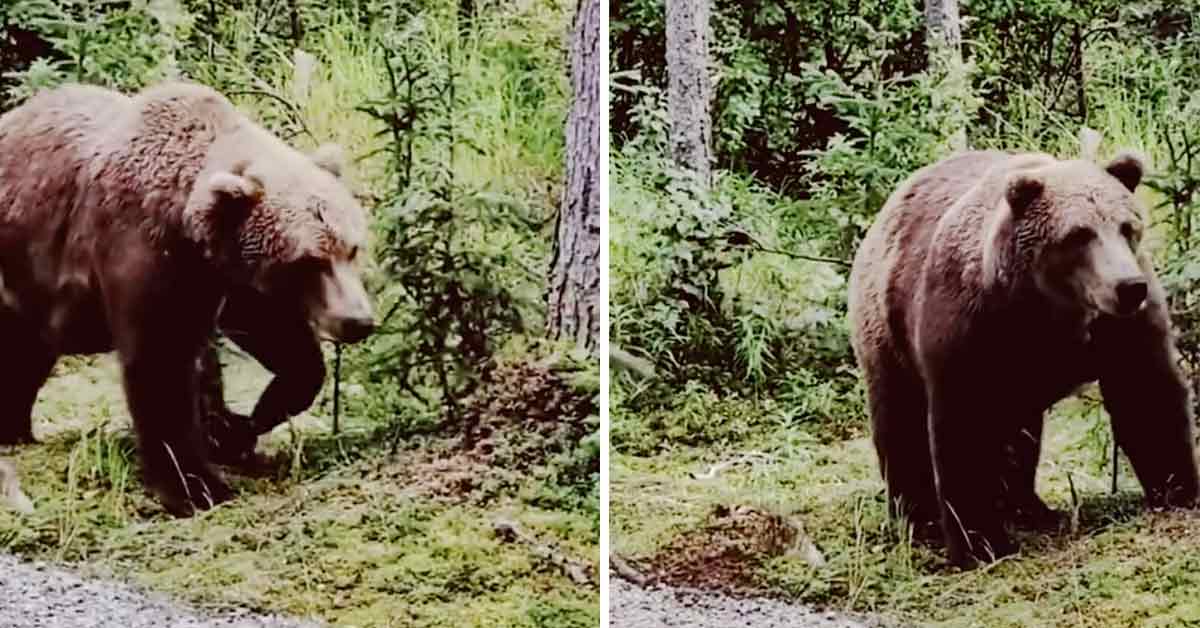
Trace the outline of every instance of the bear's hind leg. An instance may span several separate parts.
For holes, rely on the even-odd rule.
[[[245,465],[253,455],[258,436],[249,417],[237,413],[228,408],[224,393],[222,368],[215,339],[206,343],[196,362],[196,380],[197,412],[201,430],[205,437],[208,451],[213,461],[219,464],[234,465]]]
[[[36,331],[29,331],[7,320],[0,320],[0,347],[4,347],[4,359],[0,365],[0,381],[5,382],[0,390],[0,444],[9,445],[33,443],[32,424],[32,410],[38,394],[53,368],[56,358],[50,348],[44,345]]]
[[[915,538],[925,540],[936,539],[939,532],[937,524],[939,519],[926,417],[927,412],[924,393],[919,383],[900,376],[897,368],[885,375],[877,369],[868,379],[868,397],[872,422],[872,436],[876,449],[881,472],[886,484],[890,516],[904,518],[912,527]]]

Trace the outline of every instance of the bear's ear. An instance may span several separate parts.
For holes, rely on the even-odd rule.
[[[1006,199],[1012,211],[1014,217],[1019,218],[1044,191],[1044,185],[1042,181],[1028,173],[1017,172],[1010,175],[1006,187]]]
[[[225,197],[232,200],[244,200],[255,201],[260,200],[263,194],[263,186],[260,180],[253,176],[246,176],[240,173],[245,170],[236,166],[233,171],[217,172],[210,177],[208,183],[210,190],[216,195]]]
[[[1124,152],[1117,156],[1105,166],[1105,171],[1117,179],[1132,193],[1140,183],[1145,169],[1142,159],[1134,153]]]
[[[342,148],[335,144],[324,144],[319,147],[310,155],[310,159],[319,167],[331,173],[335,176],[341,177],[344,167],[344,156]]]

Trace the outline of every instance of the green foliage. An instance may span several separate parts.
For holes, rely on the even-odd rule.
[[[125,3],[72,0],[57,2],[46,0],[17,0],[8,14],[8,26],[34,32],[58,54],[37,58],[28,68],[7,73],[5,78],[14,79],[19,83],[7,96],[15,102],[28,96],[34,90],[66,82],[99,83],[126,90],[136,89],[151,81],[177,76],[176,54],[189,35],[190,21],[176,2],[159,2],[152,8]]]
[[[948,154],[947,130],[961,127],[967,120],[938,106],[939,97],[958,85],[947,76],[922,72],[909,76],[884,77],[882,64],[868,66],[856,83],[848,83],[835,73],[827,72],[812,78],[809,89],[834,111],[847,127],[847,133],[834,135],[806,166],[809,177],[808,193],[818,204],[813,207],[838,229],[829,252],[841,259],[851,259],[858,242],[892,191],[915,170]]]
[[[391,280],[396,301],[389,311],[371,367],[372,380],[392,382],[417,396],[430,376],[455,422],[459,419],[458,403],[494,352],[496,340],[521,330],[522,320],[513,293],[503,280],[503,271],[517,265],[509,252],[475,245],[482,234],[494,231],[535,234],[537,225],[515,201],[480,190],[465,189],[455,178],[455,157],[460,150],[473,146],[455,124],[464,105],[456,86],[461,79],[454,62],[461,52],[453,39],[443,51],[415,39],[426,28],[423,18],[400,28],[405,37],[388,43],[385,58],[389,91],[381,98],[366,102],[358,108],[383,126],[379,133],[391,139],[384,149],[391,162],[395,191],[385,199],[377,247],[380,266]],[[414,147],[421,142],[431,152],[439,149],[443,157],[432,163],[414,161]],[[402,307],[405,313],[392,319],[391,315]]]
[[[1179,333],[1176,343],[1191,369],[1191,378],[1193,387],[1200,383],[1200,253],[1197,249],[1200,227],[1194,217],[1200,198],[1200,136],[1185,126],[1178,127],[1171,125],[1163,128],[1160,138],[1167,148],[1168,158],[1164,168],[1146,183],[1162,197],[1155,209],[1161,213],[1167,225],[1166,258],[1160,269],[1160,276],[1168,295],[1172,321]],[[1185,111],[1190,114],[1195,112],[1200,103],[1193,99],[1188,101]],[[1194,399],[1194,403],[1200,404],[1200,400]]]
[[[655,126],[628,144],[612,165],[613,194],[610,198],[610,318],[613,339],[652,358],[659,375],[649,383],[637,383],[618,373],[613,390],[614,445],[642,449],[644,444],[727,442],[733,434],[719,420],[706,427],[685,417],[688,406],[701,407],[699,400],[737,394],[758,400],[794,389],[795,370],[844,363],[849,355],[849,344],[836,310],[845,282],[829,264],[796,262],[791,252],[814,252],[829,232],[823,221],[812,220],[814,201],[795,201],[731,172],[719,178],[706,194],[676,184],[677,176],[665,154],[665,138]],[[851,406],[839,404],[837,408],[823,407],[821,414],[804,412],[792,419],[853,423],[860,413]],[[646,414],[647,426],[617,418],[623,411]],[[837,378],[837,396],[855,385],[853,376]],[[758,422],[745,419],[752,403],[730,421],[744,422],[749,433]],[[676,425],[663,424],[673,415],[680,420]]]
[[[888,2],[883,0],[818,2],[799,0],[758,0],[747,2],[720,0],[712,3],[712,54],[718,66],[713,131],[715,153],[722,167],[755,174],[760,180],[785,190],[797,183],[797,164],[806,161],[805,152],[821,147],[830,137],[845,131],[845,124],[818,95],[807,89],[812,76],[830,72],[852,83],[867,65],[882,65],[885,79],[924,66],[923,33],[920,26],[920,6],[910,2]],[[666,88],[663,3],[650,0],[613,2],[610,32],[613,75],[627,77],[640,85]],[[638,95],[627,90],[614,93],[611,125],[617,147],[642,131],[637,115]]]

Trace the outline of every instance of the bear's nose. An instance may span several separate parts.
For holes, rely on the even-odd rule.
[[[376,326],[372,317],[364,317],[362,318],[353,318],[343,319],[340,326],[340,341],[346,343],[356,343],[363,340],[374,332]]]
[[[1121,314],[1131,314],[1138,310],[1147,297],[1148,291],[1148,283],[1143,279],[1136,279],[1124,280],[1118,283],[1116,289],[1118,305],[1118,309]]]

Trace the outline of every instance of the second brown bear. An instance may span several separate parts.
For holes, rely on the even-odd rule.
[[[1033,490],[1045,410],[1081,385],[1098,379],[1117,443],[1127,455],[1151,505],[1192,505],[1199,494],[1189,390],[1177,364],[1163,291],[1139,245],[1145,213],[1133,195],[1144,173],[1140,160],[1125,154],[1103,167],[1084,161],[1061,161],[1046,155],[975,151],[954,156],[914,173],[890,198],[865,237],[851,271],[849,303],[853,347],[866,382],[875,443],[892,513],[906,515],[918,528],[938,522],[952,561],[964,567],[1016,551],[1004,525],[1024,515],[1040,520],[1054,516]]]

